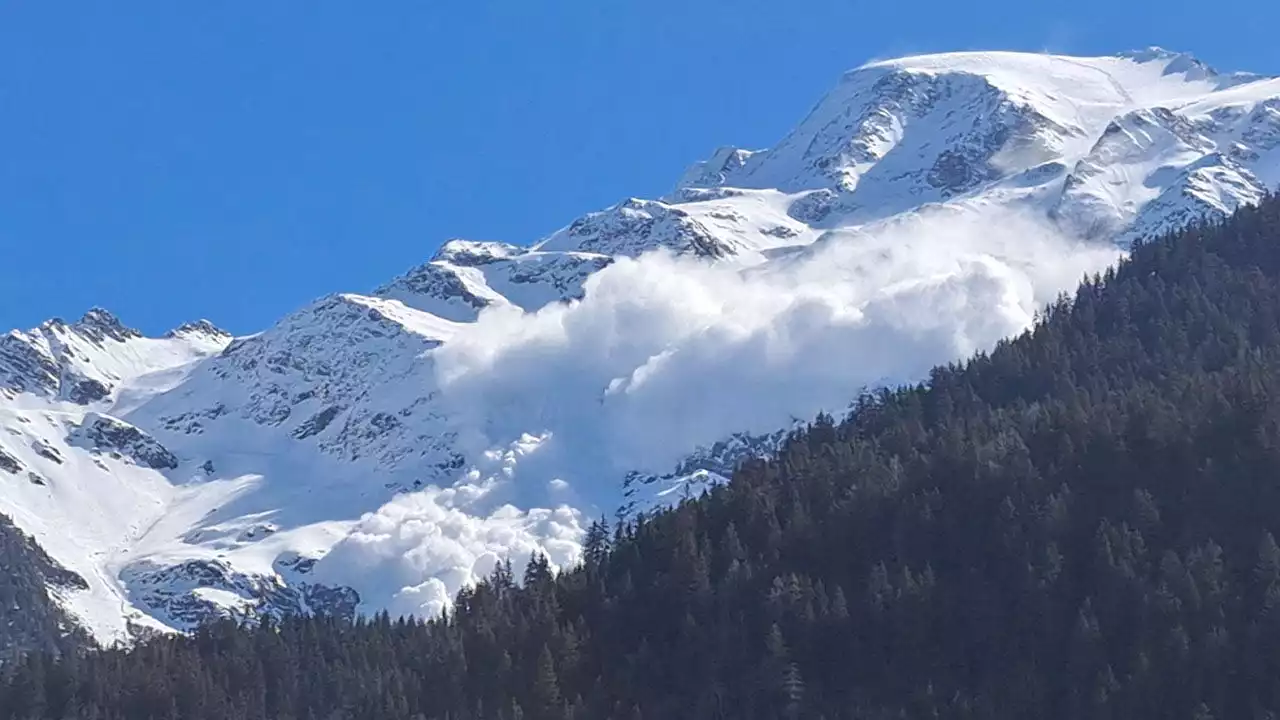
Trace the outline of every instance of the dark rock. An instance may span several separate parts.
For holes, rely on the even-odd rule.
[[[68,439],[71,443],[94,451],[112,453],[137,465],[158,470],[178,468],[178,460],[171,452],[148,434],[130,424],[112,417],[90,412],[85,417],[84,423],[73,431]]]
[[[95,379],[86,378],[76,381],[66,392],[67,399],[78,404],[85,405],[102,400],[108,396],[111,390],[109,386]]]
[[[424,298],[445,301],[456,299],[477,311],[489,306],[491,301],[474,293],[469,289],[456,270],[438,262],[429,262],[412,270],[408,273],[375,290],[374,295],[398,300],[412,307],[418,307],[421,303],[417,298]],[[465,318],[454,317],[450,319],[461,320]],[[441,309],[433,306],[434,311]]]
[[[22,464],[15,458],[7,453],[2,449],[0,449],[0,470],[16,475],[23,469]]]
[[[0,385],[22,392],[50,394],[59,387],[61,371],[56,359],[30,337],[20,333],[13,332],[0,337]]]
[[[33,441],[31,445],[34,451],[40,456],[57,464],[62,465],[64,461],[59,451],[54,448],[43,441]]]
[[[134,338],[141,338],[142,334],[138,331],[123,325],[119,319],[107,310],[96,307],[89,310],[73,327],[77,332],[99,343],[107,338],[121,342]]]
[[[183,324],[176,328],[164,334],[165,338],[175,338],[187,335],[195,334],[226,338],[231,337],[230,333],[218,327],[207,320],[202,319],[197,321]]]
[[[297,439],[304,439],[316,435],[325,430],[342,410],[342,407],[334,405],[326,407],[298,426],[292,434]]]
[[[837,203],[837,195],[833,190],[823,189],[805,194],[793,202],[788,209],[788,215],[801,222],[812,225],[817,225],[827,218],[831,214]]]
[[[128,569],[125,574],[131,593],[140,604],[175,620],[181,625],[192,627],[223,617],[280,617],[292,615],[322,614],[348,619],[353,618],[360,600],[358,593],[351,588],[305,583],[288,585],[278,576],[249,575],[235,571],[224,560],[192,560],[170,567],[158,567],[146,564]],[[236,607],[227,607],[213,603],[195,591],[204,588],[215,589],[236,595],[243,601]]]

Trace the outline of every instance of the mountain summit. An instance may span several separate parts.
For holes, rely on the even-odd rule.
[[[548,237],[522,244],[450,239],[428,262],[366,294],[340,293],[317,300],[256,335],[235,339],[203,320],[148,339],[99,308],[72,325],[56,319],[0,340],[0,508],[61,570],[49,593],[70,618],[103,642],[187,627],[215,615],[323,611],[434,612],[503,559],[544,552],[556,566],[576,563],[589,518],[652,506],[724,476],[739,460],[771,449],[796,419],[845,408],[864,387],[920,379],[933,364],[963,357],[1026,327],[1045,301],[1116,259],[1132,241],[1255,202],[1280,182],[1280,80],[1217,72],[1191,57],[1154,48],[1100,59],[1000,52],[927,55],[872,63],[849,72],[776,147],[765,150],[722,148],[687,171],[667,198],[628,200],[577,219]]]

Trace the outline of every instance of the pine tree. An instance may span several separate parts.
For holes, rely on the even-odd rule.
[[[563,716],[564,706],[553,657],[548,647],[544,645],[537,657],[534,684],[532,690],[532,701],[537,720],[554,720]]]

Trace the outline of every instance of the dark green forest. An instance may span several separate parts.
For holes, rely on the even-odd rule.
[[[86,588],[83,579],[56,564],[33,540],[14,526],[10,518],[0,514],[0,666],[32,650],[58,654],[84,644],[89,640],[49,597],[49,587],[75,590]]]
[[[221,622],[188,637],[157,638],[131,650],[35,653],[0,670],[0,719],[198,720],[447,718],[451,720],[882,718],[1274,718],[1280,710],[1280,320],[1280,200],[1272,198],[1223,222],[1209,222],[1135,246],[1131,258],[1055,302],[1031,331],[963,363],[934,369],[926,383],[861,397],[846,420],[822,417],[790,437],[778,456],[742,466],[728,485],[619,526],[593,525],[583,566],[557,574],[538,558],[524,568],[500,567],[487,582],[461,593],[448,617],[436,620],[293,618],[256,624]]]

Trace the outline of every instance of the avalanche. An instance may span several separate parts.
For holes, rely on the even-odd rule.
[[[218,613],[355,612],[432,613],[501,560],[545,552],[557,566],[577,562],[582,529],[594,517],[669,501],[687,485],[722,478],[737,460],[772,447],[781,430],[822,410],[838,411],[864,387],[920,379],[932,364],[960,358],[1029,326],[1038,308],[1086,274],[1107,266],[1134,239],[1255,201],[1280,181],[1280,80],[1216,72],[1189,56],[1152,49],[1100,59],[1009,53],[953,53],[878,62],[850,71],[774,149],[723,148],[688,170],[670,195],[660,200],[627,199],[528,245],[451,240],[429,261],[367,294],[340,293],[317,300],[255,336],[233,339],[204,321],[146,339],[102,310],[0,339],[0,509],[89,587],[54,589],[64,607],[102,641],[129,640],[147,629],[183,629]]]

